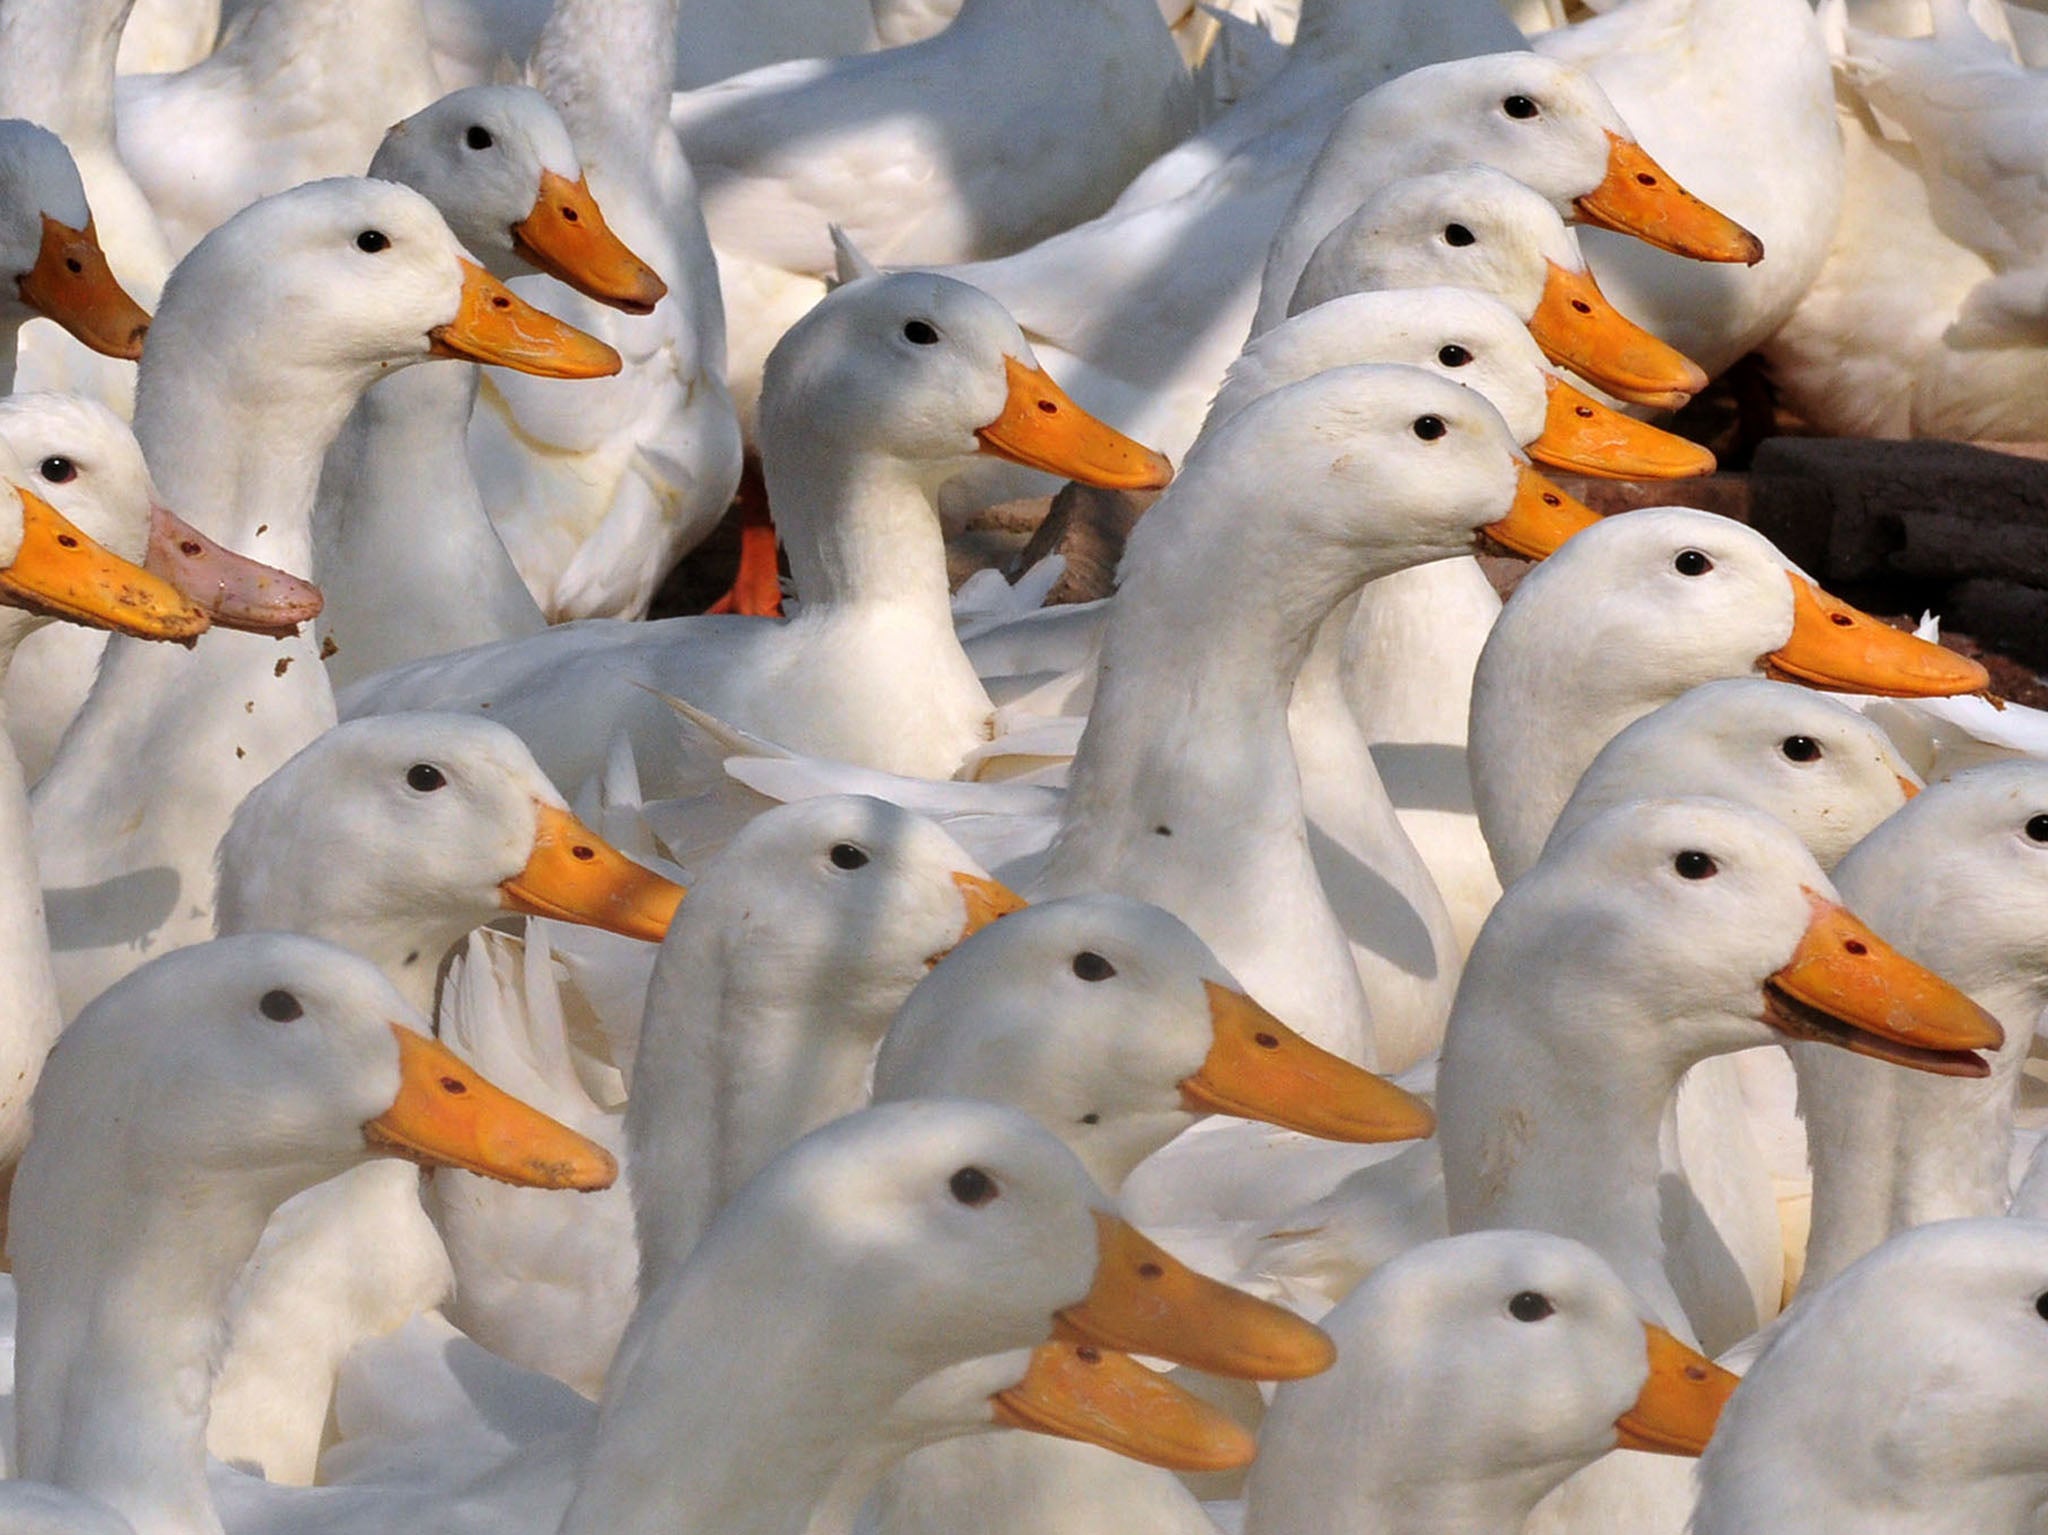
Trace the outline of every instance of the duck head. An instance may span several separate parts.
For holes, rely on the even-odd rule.
[[[93,351],[128,360],[139,358],[151,317],[121,287],[108,265],[75,163],[61,140],[41,126],[17,119],[0,120],[0,277],[13,291],[3,296],[26,317],[38,315],[52,320]]]

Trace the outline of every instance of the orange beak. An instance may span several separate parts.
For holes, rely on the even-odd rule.
[[[72,229],[43,214],[43,237],[34,266],[17,280],[21,300],[98,353],[131,361],[139,359],[151,317],[120,287],[99,244],[91,218],[83,229]]]
[[[1617,312],[1601,292],[1589,269],[1574,272],[1550,262],[1543,294],[1528,324],[1530,333],[1550,360],[1583,376],[1619,398],[1647,406],[1675,409],[1708,385],[1707,375],[1694,363]]]
[[[530,857],[520,873],[499,886],[506,909],[589,926],[652,942],[661,941],[686,893],[684,888],[630,859],[602,839],[565,809],[536,801],[536,834]]]
[[[1761,239],[1682,188],[1637,144],[1609,131],[1609,162],[1601,185],[1575,202],[1577,212],[1584,222],[1630,235],[1672,253],[1704,261],[1754,265],[1765,256]]]
[[[1980,692],[1990,686],[1989,672],[1980,664],[1943,647],[1891,627],[1828,594],[1801,575],[1787,571],[1794,595],[1794,623],[1791,635],[1780,648],[1759,659],[1766,675],[1822,689],[1895,697],[1944,697]]]
[[[1172,478],[1172,467],[1165,457],[1121,434],[1078,406],[1046,373],[1011,356],[1004,357],[1009,396],[998,418],[976,431],[983,450],[1006,460],[1101,487],[1115,489],[1153,489],[1165,486]]]
[[[124,560],[93,541],[34,493],[15,487],[22,507],[23,539],[12,564],[0,571],[0,604],[144,639],[191,641],[211,625],[207,613],[166,580]]]
[[[533,307],[479,266],[464,259],[461,297],[455,318],[429,332],[430,355],[498,365],[543,377],[585,379],[617,374],[623,365],[617,352],[607,344]]]
[[[1742,1378],[1711,1361],[1657,1325],[1645,1323],[1650,1372],[1634,1406],[1617,1421],[1618,1448],[1686,1456],[1700,1456],[1711,1437],[1723,1409]]]
[[[1599,477],[1629,479],[1677,479],[1710,474],[1716,469],[1715,456],[1706,448],[1610,409],[1556,376],[1548,378],[1545,425],[1540,436],[1526,447],[1531,457],[1550,467]]]
[[[377,1150],[428,1166],[451,1167],[525,1187],[590,1191],[609,1187],[618,1174],[615,1159],[602,1147],[498,1089],[440,1043],[393,1022],[400,1063],[400,1087],[392,1106],[362,1127],[366,1143]]]
[[[312,583],[233,552],[214,542],[167,508],[152,505],[151,530],[145,566],[200,604],[217,627],[279,638],[298,633],[299,625],[316,617],[324,606],[321,592]]]
[[[1516,493],[1506,516],[1479,529],[1479,540],[1526,559],[1540,560],[1555,552],[1572,535],[1599,520],[1598,515],[1540,475],[1529,464],[1522,464],[1518,473]]]
[[[962,895],[965,906],[966,918],[962,937],[970,936],[984,929],[1003,916],[1025,909],[1028,902],[1000,882],[958,870],[950,876]]]
[[[1765,982],[1763,1020],[1790,1038],[1827,1042],[1861,1055],[1948,1076],[1985,1077],[1989,1065],[1973,1051],[1998,1049],[2005,1037],[1998,1020],[1948,982],[1894,950],[1845,908],[1807,891],[1813,915],[1791,959]]]
[[[530,213],[511,227],[514,248],[527,263],[599,302],[633,314],[649,314],[669,290],[658,274],[629,249],[609,228],[583,177],[573,182],[553,171],[543,171],[538,195]]]
[[[1098,1261],[1094,1284],[1086,1298],[1059,1313],[1054,1339],[1094,1344],[1127,1352],[1162,1357],[1215,1374],[1257,1380],[1295,1379],[1317,1374],[1334,1362],[1336,1349],[1325,1334],[1289,1311],[1194,1273],[1120,1218],[1097,1211]]]
[[[1201,1069],[1180,1083],[1183,1106],[1193,1113],[1219,1112],[1263,1121],[1325,1139],[1370,1143],[1424,1139],[1435,1131],[1434,1113],[1427,1104],[1390,1082],[1310,1043],[1286,1026],[1246,994],[1205,981],[1215,1039]]]
[[[1034,1349],[1025,1379],[992,1398],[996,1423],[1103,1447],[1131,1459],[1170,1470],[1215,1472],[1249,1465],[1257,1453],[1256,1440],[1232,1419],[1121,1352],[1068,1342],[1051,1342]]]

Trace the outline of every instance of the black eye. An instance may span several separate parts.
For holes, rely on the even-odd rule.
[[[935,345],[939,339],[939,333],[931,323],[922,319],[911,319],[904,324],[902,333],[908,341],[921,346]]]
[[[266,1018],[279,1023],[293,1021],[303,1016],[303,1009],[298,999],[287,990],[274,989],[264,993],[259,1002],[259,1009]]]
[[[1539,1292],[1523,1291],[1512,1296],[1508,1303],[1509,1313],[1515,1320],[1526,1323],[1538,1322],[1554,1314],[1555,1308],[1551,1300]]]
[[[1083,951],[1075,955],[1072,964],[1072,971],[1080,979],[1090,982],[1100,982],[1116,975],[1115,967],[1103,956],[1093,951]]]
[[[1446,243],[1454,247],[1466,247],[1476,243],[1476,237],[1468,227],[1458,223],[1451,223],[1446,226],[1443,232],[1443,237]]]
[[[2029,838],[2038,842],[2048,843],[2048,814],[2036,814],[2027,821],[2025,829]]]
[[[1695,577],[1705,574],[1714,568],[1711,559],[1698,549],[1684,549],[1674,559],[1674,568],[1679,574],[1690,577]]]
[[[1098,1125],[1102,1116],[1096,1111],[1091,1111],[1081,1116],[1080,1122],[1085,1125]]]
[[[50,456],[41,461],[37,470],[46,481],[57,484],[69,483],[77,477],[77,468],[73,461],[64,456]]]
[[[410,788],[421,793],[432,792],[444,786],[446,782],[443,772],[432,764],[423,762],[412,765],[407,771],[406,780]]]
[[[481,151],[493,146],[494,138],[488,130],[480,125],[472,125],[466,130],[465,141],[469,149]]]
[[[2035,1304],[2037,1315],[2041,1316],[2044,1320],[2048,1320],[2048,1291],[2037,1297]]]
[[[1436,441],[1446,434],[1447,428],[1442,418],[1433,414],[1417,417],[1412,424],[1412,429],[1418,438],[1425,441]]]
[[[971,1207],[980,1207],[994,1200],[999,1191],[993,1178],[981,1169],[970,1165],[957,1170],[949,1179],[949,1190],[957,1201]]]
[[[377,254],[388,248],[391,242],[385,234],[375,229],[368,229],[359,233],[355,241],[357,248],[367,253]]]
[[[1530,97],[1518,94],[1505,98],[1502,104],[1502,109],[1509,117],[1520,120],[1532,119],[1538,115],[1539,107]]]
[[[1682,878],[1695,881],[1710,878],[1718,872],[1718,866],[1712,857],[1702,851],[1688,850],[1675,855],[1673,867]]]
[[[829,857],[834,866],[842,870],[851,871],[864,867],[869,861],[869,853],[854,844],[841,842],[832,846],[829,852]]]
[[[1820,746],[1812,738],[1801,735],[1795,735],[1786,738],[1781,744],[1781,751],[1790,760],[1801,763],[1811,762],[1819,759],[1822,754]]]
[[[1440,364],[1448,368],[1463,367],[1471,362],[1472,354],[1463,346],[1455,344],[1447,344],[1437,353]]]

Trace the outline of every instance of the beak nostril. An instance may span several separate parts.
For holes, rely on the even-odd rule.
[[[180,552],[189,557],[198,557],[202,552],[202,546],[195,541],[187,540],[180,543]]]
[[[1264,1049],[1271,1050],[1279,1048],[1279,1041],[1277,1037],[1268,1032],[1260,1032],[1254,1035],[1255,1044]]]
[[[67,548],[79,548],[79,540],[71,534],[60,534],[57,540],[60,546]]]
[[[467,1090],[467,1084],[457,1078],[445,1076],[440,1079],[440,1085],[445,1092],[451,1095],[458,1096],[466,1094]]]
[[[1561,505],[1561,497],[1554,493],[1546,492],[1540,497],[1546,506],[1557,507]]]
[[[1588,314],[1592,313],[1590,304],[1583,300],[1575,299],[1572,302],[1572,308],[1577,312],[1583,314]]]
[[[83,273],[83,267],[81,261],[74,257],[67,257],[65,263],[67,270],[76,276]]]
[[[1089,1365],[1099,1364],[1102,1356],[1099,1350],[1091,1345],[1078,1345],[1075,1350],[1075,1355],[1078,1360]]]
[[[1703,1367],[1696,1364],[1687,1364],[1683,1371],[1685,1378],[1696,1383],[1703,1383],[1709,1379],[1708,1373]]]
[[[1582,406],[1575,407],[1575,412],[1577,416],[1583,419],[1591,419],[1595,413],[1590,406]]]
[[[1838,613],[1831,615],[1831,622],[1840,627],[1849,627],[1853,625],[1854,621],[1849,615]]]
[[[1868,954],[1867,946],[1859,940],[1853,939],[1847,939],[1844,944],[1845,951],[1854,956],[1863,956]]]
[[[493,307],[503,310],[510,307],[510,300],[503,296],[496,296],[491,300]]]
[[[579,844],[572,847],[572,855],[580,861],[589,861],[596,856],[593,847]]]
[[[1057,403],[1051,400],[1042,399],[1037,402],[1038,410],[1048,415],[1057,413],[1058,408]]]
[[[1648,173],[1638,173],[1636,178],[1641,185],[1648,186],[1655,186],[1657,183],[1657,177]]]
[[[1148,1261],[1140,1264],[1137,1271],[1140,1277],[1147,1280],[1155,1280],[1161,1278],[1164,1272],[1161,1266],[1154,1262]]]
[[[575,223],[579,221],[579,215],[575,209],[565,207],[562,211],[562,216],[564,220],[571,223]]]

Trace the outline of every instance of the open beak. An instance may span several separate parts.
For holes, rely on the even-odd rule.
[[[950,876],[962,895],[965,906],[966,919],[962,934],[963,938],[979,932],[1003,916],[1025,909],[1028,903],[1020,896],[998,881],[957,870]]]
[[[2005,1037],[2000,1022],[1956,987],[1893,949],[1850,911],[1808,890],[1812,917],[1789,962],[1766,980],[1763,999],[1763,1021],[1790,1038],[1830,1043],[1858,1054],[1941,1075],[1980,1078],[1988,1075],[1989,1065],[1973,1051],[1998,1049]]]
[[[1741,1382],[1741,1377],[1711,1361],[1657,1325],[1645,1323],[1650,1371],[1636,1402],[1617,1422],[1618,1448],[1686,1456],[1700,1456],[1711,1437],[1724,1406]]]
[[[216,627],[280,638],[296,634],[300,625],[318,616],[324,600],[314,584],[233,552],[215,543],[168,509],[153,505],[146,569],[162,577],[204,609]]]
[[[132,361],[140,358],[151,316],[120,287],[111,270],[90,217],[84,229],[69,228],[44,213],[42,239],[34,266],[17,280],[21,299],[97,353]]]
[[[1711,474],[1717,466],[1713,453],[1704,447],[1610,409],[1555,375],[1548,377],[1545,423],[1541,435],[1526,447],[1531,457],[1550,467],[1599,477],[1629,479],[1678,479]]]
[[[530,857],[520,873],[500,885],[502,900],[508,910],[590,926],[655,943],[663,938],[685,894],[684,888],[630,859],[595,834],[566,809],[536,801],[536,834]]]
[[[1603,295],[1589,269],[1574,272],[1550,262],[1543,293],[1527,328],[1551,362],[1567,367],[1617,397],[1646,406],[1676,409],[1708,385],[1708,377],[1696,364],[1619,313]]]
[[[975,433],[984,450],[998,457],[1095,486],[1114,489],[1156,489],[1168,484],[1174,471],[1165,457],[1120,433],[1082,409],[1042,370],[1009,356],[1004,357],[1009,392],[1001,414]]]
[[[1990,686],[1990,674],[1981,664],[1929,641],[1891,627],[1828,594],[1800,574],[1787,571],[1794,597],[1793,633],[1781,647],[1759,659],[1767,675],[1817,688],[1891,697],[1942,697],[1980,692]]]
[[[1435,1131],[1434,1113],[1426,1103],[1381,1077],[1324,1050],[1296,1034],[1246,994],[1205,981],[1215,1038],[1202,1067],[1180,1083],[1183,1106],[1193,1113],[1220,1112],[1262,1121],[1321,1138],[1361,1144],[1424,1139]]]
[[[439,1042],[393,1022],[399,1052],[400,1086],[392,1106],[362,1127],[365,1140],[372,1148],[427,1166],[451,1167],[519,1186],[587,1191],[608,1188],[617,1176],[617,1161],[602,1147],[497,1088]]]
[[[665,282],[610,230],[583,177],[573,182],[553,171],[543,171],[538,195],[531,211],[510,229],[515,249],[530,265],[595,300],[632,314],[649,314],[668,291]]]
[[[1335,1346],[1321,1330],[1280,1307],[1197,1274],[1119,1218],[1097,1210],[1098,1262],[1093,1286],[1085,1299],[1060,1311],[1054,1339],[1094,1344],[1126,1352],[1166,1358],[1213,1374],[1255,1380],[1296,1379],[1320,1373],[1335,1360]]]
[[[1764,246],[1758,237],[1681,187],[1639,145],[1608,130],[1609,156],[1605,175],[1600,185],[1574,203],[1580,219],[1588,223],[1633,236],[1661,249],[1697,260],[1754,265],[1764,258]]]
[[[1098,1446],[1147,1464],[1178,1471],[1221,1471],[1249,1465],[1257,1454],[1256,1440],[1230,1417],[1122,1353],[1086,1344],[1051,1342],[1034,1349],[1024,1380],[991,1398],[996,1423]]]
[[[1527,559],[1540,560],[1555,552],[1570,536],[1600,520],[1598,514],[1565,493],[1524,462],[1519,469],[1515,496],[1505,517],[1478,529],[1478,541]]]
[[[463,259],[463,283],[456,317],[429,332],[430,355],[504,366],[541,377],[587,379],[618,374],[623,362],[612,347],[527,303],[480,266]]]
[[[0,572],[0,603],[62,619],[144,639],[191,641],[211,626],[207,613],[166,580],[126,561],[92,540],[34,493],[15,486],[22,508],[23,539],[13,562]]]

